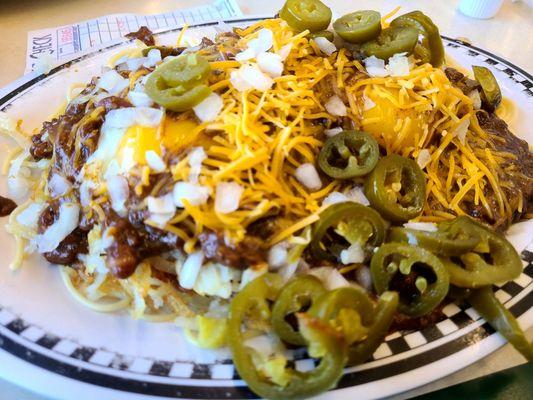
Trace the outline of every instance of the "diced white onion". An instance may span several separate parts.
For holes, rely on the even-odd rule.
[[[38,222],[40,216],[43,210],[47,207],[46,203],[36,202],[32,203],[19,214],[18,214],[16,218],[17,222],[31,229],[36,229]]]
[[[111,94],[116,94],[120,92],[126,88],[129,84],[129,80],[122,77],[118,72],[112,69],[103,74],[98,81],[97,86],[105,90]]]
[[[148,127],[157,127],[160,125],[163,115],[163,110],[147,107],[127,107],[111,110],[106,114],[103,129],[108,128],[126,128],[134,125],[138,125]]]
[[[349,190],[346,194],[349,200],[363,205],[368,206],[370,203],[365,195],[362,187],[360,186],[355,186]]]
[[[248,85],[257,90],[261,91],[265,91],[271,88],[274,82],[273,79],[261,71],[260,72],[259,68],[253,65],[244,65],[236,72],[239,72],[240,76],[244,81]]]
[[[268,267],[264,264],[263,264],[256,266],[247,268],[243,273],[241,279],[241,281],[239,287],[239,291],[243,289],[248,283],[263,275],[267,272],[268,272]]]
[[[185,289],[192,289],[196,281],[201,268],[203,262],[204,256],[203,252],[200,251],[190,254],[182,266],[179,272],[178,276],[178,280],[181,287]]]
[[[148,61],[147,57],[139,57],[137,58],[131,58],[127,59],[125,63],[126,63],[127,69],[131,71],[137,71],[142,65]]]
[[[410,71],[408,58],[406,57],[405,52],[401,54],[396,54],[388,60],[388,64],[387,68],[391,76],[396,77],[405,76],[409,75]]]
[[[48,182],[48,188],[49,194],[53,197],[57,197],[62,196],[70,190],[72,186],[69,181],[62,176],[54,172]]]
[[[171,213],[150,213],[148,220],[156,224],[159,228],[164,228],[170,220],[174,217],[175,213],[173,212],[169,212]]]
[[[172,193],[165,194],[167,195],[159,197],[148,196],[146,200],[148,209],[152,213],[158,214],[175,213],[176,207],[174,203]]]
[[[365,256],[363,249],[359,243],[354,243],[347,248],[341,251],[340,256],[341,262],[346,265],[356,263],[360,263],[364,262]]]
[[[249,41],[248,47],[253,49],[256,55],[260,53],[268,51],[273,45],[273,33],[270,29],[262,28],[258,33],[258,37]]]
[[[173,191],[173,195],[174,203],[177,207],[182,208],[184,207],[183,201],[186,200],[190,205],[197,206],[201,205],[206,203],[210,195],[210,191],[208,187],[200,185],[195,183],[183,182],[177,182],[174,187]]]
[[[194,291],[203,296],[217,296],[226,299],[232,295],[233,287],[232,281],[233,275],[230,268],[220,264],[210,263],[203,266],[202,267],[199,273],[193,288]]]
[[[158,173],[164,172],[166,169],[166,165],[162,158],[154,151],[153,150],[149,150],[145,152],[145,158],[148,165],[152,170]]]
[[[370,268],[366,266],[359,266],[355,271],[355,276],[357,281],[362,287],[368,291],[371,291],[373,287],[372,280],[371,271],[370,273]]]
[[[324,199],[322,203],[323,206],[328,205],[329,205],[350,201],[350,200],[345,194],[338,192],[334,191],[336,192],[332,192],[327,196]]]
[[[201,172],[202,166],[203,161],[207,158],[204,148],[199,146],[192,149],[189,154],[188,160],[190,167],[189,178],[190,182],[197,183],[199,176]]]
[[[153,103],[152,99],[144,92],[140,91],[130,91],[128,94],[128,99],[132,104],[133,106],[138,107],[150,107]]]
[[[92,199],[92,195],[91,190],[96,188],[96,184],[92,181],[88,180],[84,180],[80,185],[79,188],[80,202],[83,207],[85,207],[89,206],[90,202]],[[103,177],[107,180],[110,176],[114,175],[111,175]]]
[[[277,54],[269,52],[265,52],[257,55],[256,57],[258,66],[262,71],[270,76],[270,77],[275,78],[281,76],[283,71],[284,66],[281,57]]]
[[[481,108],[481,99],[479,91],[476,89],[474,90],[472,90],[468,95],[468,97],[472,100],[474,109],[477,110]]]
[[[241,62],[247,61],[252,59],[255,58],[256,54],[255,55],[255,50],[249,47],[248,48],[240,52],[235,55],[235,60]]]
[[[417,230],[430,232],[434,232],[438,230],[437,226],[433,223],[427,222],[408,222],[403,225],[406,228]]]
[[[281,58],[282,62],[283,61],[289,56],[290,52],[292,49],[292,43],[285,44],[287,45],[282,46],[278,52],[278,54]]]
[[[214,26],[214,29],[219,33],[233,32],[233,30],[231,26],[222,20],[219,20],[217,24],[217,25]]]
[[[35,241],[39,253],[44,253],[52,251],[71,233],[75,230],[78,225],[80,208],[78,204],[72,203],[62,203],[59,208],[59,214],[57,220],[42,233],[35,237]]]
[[[466,136],[468,129],[470,125],[470,119],[465,117],[453,131],[452,134],[457,137],[458,137],[459,141],[464,145],[465,144]]]
[[[344,130],[340,127],[334,127],[336,128],[327,129],[323,132],[327,135],[325,136],[331,137],[335,136]]]
[[[431,158],[431,157],[430,153],[428,149],[421,149],[419,153],[417,159],[417,163],[420,168],[423,169],[426,167],[429,162]]]
[[[264,334],[245,340],[244,345],[245,346],[252,349],[262,355],[266,359],[271,356],[277,353],[279,349],[279,341],[272,335]]]
[[[335,116],[346,116],[347,114],[347,109],[345,105],[342,100],[338,96],[334,95],[326,102],[324,106],[329,113]]]
[[[384,77],[389,76],[389,71],[385,67],[385,61],[374,56],[372,56],[363,60],[367,71],[368,75],[372,77]]]
[[[112,206],[113,210],[122,215],[126,212],[125,204],[129,196],[129,187],[127,179],[125,177],[118,175],[109,177],[107,181],[107,189],[110,196]]]
[[[221,111],[223,106],[223,102],[221,96],[213,92],[200,103],[193,107],[194,112],[200,121],[205,122],[211,121],[215,119]]]
[[[324,37],[317,37],[313,39],[319,49],[324,53],[329,56],[333,54],[333,53],[337,51],[335,44],[334,44]]]
[[[150,50],[149,51],[147,55],[147,60],[144,62],[143,66],[149,68],[154,66],[161,61],[162,61],[161,52],[159,49],[154,48]]]
[[[287,243],[283,242],[280,242],[271,247],[268,254],[268,263],[271,269],[277,269],[281,267],[286,264],[287,260],[288,251],[287,250]]]
[[[230,213],[236,211],[239,207],[241,197],[244,191],[244,188],[236,182],[223,182],[217,184],[216,188],[215,207],[215,211],[219,213],[224,214]]]
[[[230,82],[234,88],[241,92],[252,89],[252,85],[250,84],[246,81],[244,79],[241,75],[240,70],[235,70],[237,71],[232,71],[230,75]]]
[[[336,268],[329,267],[310,268],[309,274],[314,276],[321,280],[327,290],[333,290],[342,287],[346,287],[351,285]]]
[[[322,184],[319,174],[314,165],[309,163],[304,163],[297,168],[295,172],[295,176],[299,182],[303,184],[306,187],[311,190],[317,190],[321,188]]]

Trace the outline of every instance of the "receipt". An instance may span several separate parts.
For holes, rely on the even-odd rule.
[[[114,14],[63,26],[28,32],[26,63],[26,73],[41,68],[45,64],[50,68],[85,54],[121,41],[125,34],[138,30],[140,26],[146,26],[154,32],[182,26],[186,23],[193,25],[199,23],[226,19],[243,15],[235,0],[215,0],[212,4],[154,15]]]

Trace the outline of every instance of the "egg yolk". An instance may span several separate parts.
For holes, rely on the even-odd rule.
[[[151,150],[155,152],[159,155],[161,155],[161,147],[158,138],[156,128],[139,126],[135,125],[128,128],[123,137],[120,143],[117,158],[122,163],[125,158],[130,158],[136,163],[142,165],[146,165],[146,152]]]
[[[165,147],[174,152],[193,143],[198,136],[196,128],[198,124],[192,120],[186,119],[179,119],[177,120],[170,117],[166,117],[163,124],[163,128],[161,134],[162,142]]]

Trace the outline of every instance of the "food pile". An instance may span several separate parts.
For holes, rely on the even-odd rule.
[[[332,11],[318,0],[288,0],[277,17],[240,29],[219,25],[217,37],[186,44],[186,29],[182,30],[176,46],[159,46],[146,27],[128,36],[138,42],[110,59],[110,67],[86,85],[38,132],[29,136],[2,114],[2,131],[19,142],[8,162],[8,183],[13,198],[30,197],[18,207],[1,197],[0,208],[10,215],[8,228],[17,240],[17,257],[12,266],[19,267],[27,253],[36,252],[60,267],[65,284],[76,299],[101,313],[128,309],[135,318],[178,323],[192,342],[205,348],[230,347],[238,373],[258,395],[269,398],[302,398],[335,387],[345,367],[365,363],[390,331],[421,329],[442,319],[442,306],[452,301],[467,301],[527,357],[533,359],[533,351],[513,316],[495,298],[491,285],[518,278],[523,266],[513,246],[498,231],[527,216],[532,199],[533,159],[526,143],[515,137],[495,113],[502,94],[489,68],[474,67],[474,80],[445,65],[444,50],[437,26],[419,10],[393,18],[368,9],[351,13],[331,22]],[[309,354],[320,361],[313,371],[300,372],[288,366],[286,350],[305,345]]]

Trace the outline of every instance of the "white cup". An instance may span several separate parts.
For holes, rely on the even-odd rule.
[[[498,12],[503,4],[503,0],[462,0],[459,5],[459,10],[464,14],[471,17],[481,19],[488,19],[494,17]]]

